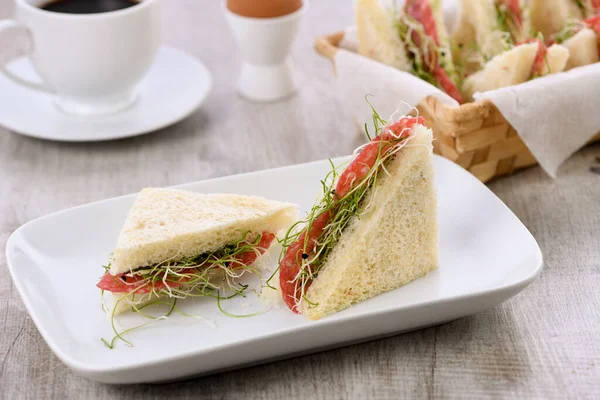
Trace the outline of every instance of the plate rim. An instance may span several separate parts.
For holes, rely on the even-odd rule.
[[[32,306],[33,300],[24,295],[25,291],[12,260],[14,256],[12,248],[17,236],[31,225],[41,221],[83,208],[135,196],[139,192],[135,192],[130,194],[109,198],[79,205],[51,213],[31,220],[18,227],[9,237],[6,243],[5,250],[8,270],[29,315],[45,342],[62,362],[80,374],[100,374],[105,373],[128,372],[134,369],[154,366],[159,364],[198,357],[230,346],[233,344],[224,344],[180,354],[163,357],[159,359],[128,362],[122,365],[114,366],[80,362],[62,350],[50,335],[46,331],[43,324],[39,320]],[[478,290],[441,299],[437,299],[416,303],[412,303],[393,309],[393,312],[409,310],[417,306],[421,307],[432,306],[438,303],[454,302],[484,295],[492,295],[517,289],[513,296],[519,293],[532,283],[542,272],[544,264],[543,254],[536,239],[527,228],[505,203],[485,185],[472,175],[456,164],[440,156],[433,154],[434,158],[441,161],[450,168],[454,168],[468,175],[470,179],[494,196],[499,203],[510,213],[531,239],[534,246],[535,258],[539,261],[534,270],[521,280],[502,286]],[[291,332],[300,333],[312,329],[316,326],[327,326],[362,318],[366,315],[375,316],[391,312],[391,309],[379,309],[364,314],[343,316],[332,319],[322,319],[301,327],[285,328],[276,332],[269,333],[256,338],[246,338],[240,341],[236,341],[235,345],[246,345],[258,340],[267,340]],[[168,188],[179,188],[200,183],[238,178],[253,174],[286,170],[326,162],[328,158],[314,161],[218,177],[175,185]],[[346,159],[352,156],[343,156],[329,159],[334,161]]]

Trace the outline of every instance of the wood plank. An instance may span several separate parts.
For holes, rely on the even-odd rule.
[[[165,42],[199,56],[213,72],[216,84],[205,105],[186,121],[152,134],[113,142],[81,144],[51,143],[19,136],[0,129],[0,341],[0,399],[114,399],[133,400],[164,397],[183,398],[315,399],[482,398],[523,399],[600,398],[600,290],[600,200],[599,177],[589,171],[600,151],[600,145],[593,145],[577,153],[561,168],[558,180],[552,181],[537,167],[490,183],[490,188],[511,208],[538,240],[545,258],[545,268],[540,277],[523,293],[494,309],[436,327],[340,349],[251,368],[165,385],[108,386],[91,382],[72,374],[50,351],[30,319],[9,277],[3,246],[11,232],[20,225],[39,216],[84,203],[134,192],[146,186],[165,186],[348,154],[363,141],[346,106],[336,94],[330,63],[312,52],[315,33],[335,32],[353,23],[352,9],[345,0],[312,1],[292,54],[299,68],[299,95],[275,104],[250,104],[235,94],[234,82],[240,60],[217,1],[178,0],[165,2]],[[13,2],[0,2],[0,17],[6,16]],[[481,223],[481,229],[498,229],[493,218]],[[514,165],[528,161],[518,156]]]

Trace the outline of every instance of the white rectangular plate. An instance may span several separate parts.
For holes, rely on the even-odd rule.
[[[154,323],[126,336],[135,346],[129,347],[120,342],[110,351],[99,339],[113,337],[109,321],[100,306],[100,294],[95,285],[101,275],[125,218],[137,195],[132,195],[99,202],[56,213],[27,223],[14,232],[7,242],[7,256],[10,273],[36,326],[50,347],[63,362],[78,373],[90,379],[111,383],[153,382],[171,380],[253,364],[366,340],[443,322],[493,307],[519,292],[535,279],[542,267],[542,255],[536,241],[512,212],[488,189],[462,168],[440,157],[435,157],[436,182],[438,193],[440,233],[440,266],[438,270],[403,287],[363,302],[337,314],[315,322],[282,308],[273,308],[260,315],[247,318],[231,318],[220,313],[214,300],[209,298],[180,302],[182,311],[212,320],[217,328],[203,321],[178,315]],[[202,192],[225,192],[256,195],[299,204],[302,210],[308,210],[319,193],[321,180],[330,168],[328,160],[183,185],[179,188]],[[223,307],[232,312],[246,314],[262,309],[262,304],[251,292],[247,298],[224,302]],[[123,326],[129,327],[145,321],[140,315],[125,315],[117,319]]]

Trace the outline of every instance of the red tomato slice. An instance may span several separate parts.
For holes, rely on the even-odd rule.
[[[405,5],[405,13],[422,24],[426,34],[433,39],[436,46],[440,46],[435,18],[429,0],[406,0]]]
[[[103,290],[116,293],[127,293],[135,291],[137,293],[142,294],[149,293],[153,287],[156,290],[160,290],[169,287],[176,287],[185,282],[185,278],[177,282],[169,281],[168,280],[166,286],[163,281],[158,281],[152,286],[144,282],[144,278],[140,276],[126,276],[125,274],[115,275],[111,275],[110,273],[106,273],[97,284],[97,287]]]
[[[303,259],[313,258],[317,251],[315,245],[329,221],[335,211],[327,211],[316,218],[313,222],[308,233],[308,239],[306,230],[300,234],[299,238],[289,246],[280,264],[280,274],[279,281],[282,292],[282,296],[286,304],[293,312],[298,313],[297,304],[301,297],[302,289],[306,290],[311,285],[312,281],[305,282],[304,288],[301,287],[298,278]],[[335,192],[336,199],[342,199],[359,183],[363,180],[374,166],[380,153],[385,154],[393,148],[391,143],[380,144],[381,140],[388,141],[408,136],[414,124],[424,124],[424,118],[405,117],[394,123],[385,127],[380,135],[371,140],[348,166],[340,176],[336,185]],[[304,251],[306,238],[306,254]]]
[[[547,51],[547,46],[541,39],[532,38],[524,41],[518,44],[534,43],[538,43],[538,48],[532,67],[532,77],[536,75],[541,75],[543,71],[545,59]]]
[[[189,280],[189,278],[173,278],[173,280],[165,282],[161,281],[157,281],[152,285],[146,282],[142,276],[128,276],[125,274],[113,275],[106,273],[97,284],[97,287],[103,290],[115,293],[124,293],[135,292],[141,294],[149,293],[153,290],[157,291],[169,287],[177,287]],[[236,260],[231,262],[230,268],[234,269],[250,265],[255,262],[259,255],[256,251],[249,251],[238,256]],[[269,232],[263,232],[260,240],[256,247],[261,255],[268,249],[275,238],[275,235]]]
[[[597,36],[598,48],[599,53],[600,51],[600,15],[593,17],[584,20],[585,25],[586,24],[590,29],[593,29]],[[598,7],[594,6],[596,12],[600,12],[600,0],[597,0]]]
[[[591,5],[593,14],[597,14],[600,13],[600,0],[591,0]]]
[[[444,91],[453,98],[460,104],[463,104],[462,96],[456,85],[448,75],[444,69],[437,65],[432,72],[434,76]]]
[[[428,49],[425,49],[420,32],[414,31],[411,34],[411,38],[415,45],[422,50],[422,55],[423,61],[426,67],[431,67],[437,65],[437,52],[436,48],[439,47],[439,39],[437,33],[437,29],[434,16],[428,0],[408,0],[405,5],[405,13],[423,26],[423,29],[426,36],[432,38],[434,43],[427,43]]]
[[[237,257],[237,261],[233,261],[231,266],[229,267],[234,269],[253,264],[259,256],[263,254],[271,245],[275,238],[275,234],[266,231],[262,233],[261,238],[259,242],[256,246],[259,252],[249,251],[238,256]]]
[[[280,272],[279,281],[284,301],[289,308],[295,313],[299,312],[296,307],[297,302],[301,295],[301,288],[297,279],[303,257],[308,258],[314,256],[316,242],[326,226],[332,214],[328,211],[317,217],[311,226],[311,229],[308,235],[307,252],[304,256],[304,244],[306,236],[306,230],[299,237],[299,239],[290,245],[280,263]],[[310,281],[305,284],[305,290],[309,287],[312,282]]]
[[[600,14],[599,16],[595,16],[584,20],[584,22],[589,28],[595,30],[596,34],[600,36]],[[597,1],[600,3],[600,0]]]
[[[407,137],[415,124],[424,124],[424,119],[421,117],[415,118],[409,117],[400,119],[399,121],[384,128],[381,135],[374,138],[370,143],[366,145],[356,157],[341,174],[336,185],[335,192],[338,199],[345,197],[349,191],[364,179],[373,167],[379,155],[380,147],[383,156],[392,148],[392,143],[387,143],[381,146],[379,143],[382,139],[386,142],[403,137]]]
[[[456,85],[440,65],[437,58],[437,48],[440,44],[434,15],[429,0],[407,0],[405,4],[405,13],[418,22],[422,24],[425,34],[433,39],[435,46],[430,45],[430,48],[423,52],[423,60],[424,64],[430,71],[443,90],[457,101],[462,104],[462,97]],[[418,32],[412,31],[411,38],[417,47],[422,48],[423,46],[422,39]]]
[[[536,54],[532,68],[532,74],[541,75],[543,71],[545,59],[547,51],[547,48],[544,42],[540,40],[537,40],[538,44],[538,50]]]

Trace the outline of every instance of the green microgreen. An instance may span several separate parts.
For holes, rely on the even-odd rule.
[[[504,34],[505,32],[504,39],[507,47],[513,47],[516,43],[517,37],[517,33],[520,28],[516,25],[511,11],[506,4],[496,2],[495,5],[497,26]]]
[[[585,24],[581,21],[575,20],[570,20],[565,27],[551,37],[556,43],[561,44],[574,36],[584,28]]]
[[[447,74],[453,82],[458,83],[459,77],[458,72],[453,63],[450,49],[437,45],[432,37],[427,34],[422,24],[410,16],[404,13],[396,13],[397,17],[394,17],[395,24],[399,37],[405,46],[412,65],[412,71],[414,75],[427,82],[439,88],[440,84],[433,74],[435,68],[437,63]],[[414,42],[417,36],[419,43]]]
[[[578,8],[580,9],[584,16],[588,14],[591,10],[588,6],[588,4],[583,0],[574,0]]]
[[[550,71],[551,73],[551,70],[548,58],[548,55],[547,48],[544,54],[544,62],[549,72]],[[535,71],[530,78],[531,80],[536,79],[543,76],[541,71]],[[542,33],[538,32],[535,38],[536,39],[540,41],[541,43],[545,44],[544,37]]]
[[[228,300],[235,297],[240,296],[245,297],[244,293],[248,287],[248,285],[240,285],[240,289],[233,294],[229,296],[225,297],[221,297],[219,292],[217,292],[217,305],[220,312],[225,315],[230,317],[237,318],[244,318],[259,315],[265,312],[268,308],[268,306],[256,312],[248,314],[233,314],[223,309],[221,304],[221,300]]]
[[[453,53],[460,55],[455,58],[455,67],[458,77],[458,82],[462,83],[467,76],[482,69],[493,57],[502,52],[512,49],[520,38],[519,29],[515,24],[510,10],[505,4],[495,2],[496,28],[491,31],[484,39],[485,43],[479,43],[474,40],[469,43],[458,43],[453,45]]]
[[[412,66],[412,71],[414,75],[437,87],[439,84],[432,73],[435,65],[427,64],[427,61],[433,61],[437,57],[429,52],[436,51],[437,47],[433,39],[426,34],[422,25],[408,15],[402,14],[402,17],[395,19],[396,23],[396,27],[401,40],[405,44]],[[413,34],[418,35],[421,42],[418,46],[413,39]]]
[[[368,104],[372,111],[372,120],[375,131],[375,136],[379,135],[379,134],[383,128],[388,122],[382,118],[377,112],[369,99],[372,95],[366,94],[365,99],[366,103]],[[364,126],[365,130],[365,134],[370,142],[373,138],[369,131],[368,125],[366,122]]]
[[[315,242],[313,248],[308,248],[311,242],[308,237],[304,236],[303,256],[297,261],[300,266],[298,275],[293,279],[300,297],[298,303],[304,301],[310,308],[317,305],[305,296],[306,288],[317,276],[343,234],[354,219],[359,218],[371,206],[367,202],[371,193],[371,198],[382,173],[387,173],[386,168],[406,141],[406,137],[400,137],[389,141],[378,141],[379,151],[374,166],[370,169],[365,178],[353,184],[350,190],[343,198],[339,199],[335,193],[335,188],[340,175],[348,164],[335,165],[330,159],[331,168],[321,183],[321,193],[313,206],[304,218],[294,224],[279,241],[282,246],[282,251],[279,258],[280,262],[290,246],[299,239],[304,232],[310,232],[312,225],[318,217],[326,213],[331,213],[328,221],[322,232]],[[387,122],[373,109],[373,120],[376,136],[380,135]],[[391,143],[391,149],[387,151],[382,150],[388,147]]]
[[[250,252],[255,252],[259,257],[262,253],[258,245],[262,239],[262,234],[253,234],[249,231],[242,231],[240,238],[234,242],[216,251],[206,253],[195,256],[183,258],[177,261],[167,261],[154,265],[135,269],[126,274],[127,277],[137,278],[134,283],[123,282],[134,287],[132,291],[118,299],[112,308],[110,317],[112,329],[115,335],[109,343],[106,339],[101,339],[106,346],[112,349],[117,339],[132,347],[131,343],[122,336],[147,325],[154,321],[167,318],[175,311],[183,315],[187,315],[176,308],[177,300],[192,297],[211,297],[216,299],[219,310],[228,316],[245,317],[246,315],[234,315],[223,310],[221,306],[221,301],[242,295],[248,286],[235,283],[247,270],[260,275],[254,267],[245,265],[239,261],[239,257]],[[119,332],[115,324],[115,311],[123,301],[131,305],[131,311],[151,319],[151,321]],[[152,316],[142,311],[147,307],[155,305],[171,305],[170,309],[166,314],[159,317]],[[229,291],[234,293],[229,296],[222,296],[221,291]],[[110,271],[110,264],[103,266],[106,272]]]

